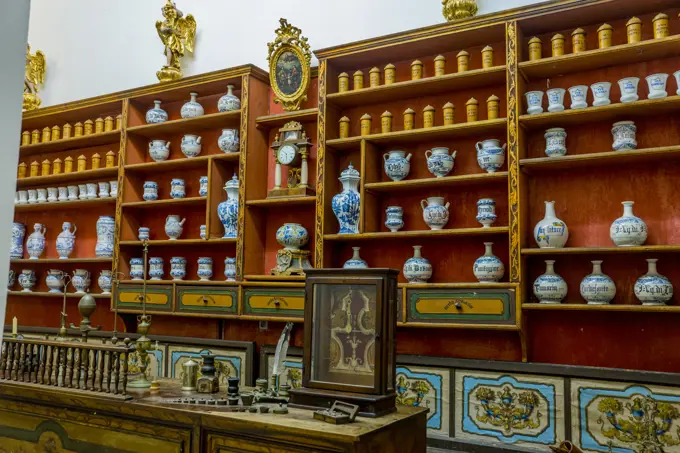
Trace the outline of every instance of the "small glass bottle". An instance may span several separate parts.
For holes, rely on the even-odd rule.
[[[371,135],[371,120],[372,120],[371,116],[367,113],[360,118],[360,130],[361,136]]]
[[[446,58],[442,55],[438,55],[434,60],[434,75],[437,76],[441,76],[445,75],[446,71],[445,69],[446,63]]]
[[[475,98],[471,98],[466,104],[466,110],[467,122],[473,122],[478,121],[478,102]]]
[[[455,124],[455,105],[448,101],[442,108],[443,114],[443,125],[451,125]]]
[[[414,129],[415,117],[415,111],[410,108],[407,108],[403,113],[403,129],[406,130],[410,130]]]
[[[628,43],[631,44],[640,42],[642,38],[642,20],[636,17],[632,17],[626,24],[627,30],[627,35]]]
[[[345,72],[343,72],[338,75],[338,91],[339,93],[343,93],[349,91],[349,75]]]
[[[534,37],[529,40],[529,60],[534,61],[542,59],[542,41],[539,37]]]
[[[459,73],[468,71],[469,69],[469,54],[467,51],[463,50],[464,51],[460,51],[457,55],[457,68]]]
[[[96,153],[92,155],[91,160],[92,161],[91,165],[91,169],[94,170],[99,169],[100,167],[101,156],[97,153]]]
[[[551,38],[551,42],[552,56],[555,57],[559,56],[563,56],[565,52],[565,37],[561,34],[558,33]]]
[[[396,82],[396,69],[394,65],[390,63],[385,66],[384,71],[384,81],[385,85],[387,85],[392,84]]]
[[[114,128],[114,121],[113,117],[109,116],[106,116],[104,120],[104,131],[107,132],[112,131]]]
[[[57,125],[56,125],[52,127],[52,131],[51,136],[52,141],[55,141],[60,140],[61,130],[61,128]]]
[[[434,119],[435,109],[431,105],[427,105],[423,110],[423,127],[425,128],[429,128],[434,126]]]
[[[369,85],[372,89],[373,88],[380,86],[380,72],[379,68],[375,67],[373,67],[369,72]]]
[[[343,116],[339,121],[339,138],[349,138],[350,120],[347,116]]]
[[[387,111],[385,111],[381,116],[381,133],[388,133],[392,131],[392,120],[393,118],[391,112]]]
[[[362,71],[361,70],[357,70],[354,74],[353,76],[354,84],[353,88],[354,90],[358,90],[363,89],[364,85],[364,76]]]
[[[411,63],[411,79],[413,80],[417,80],[422,78],[423,74],[423,64],[420,60],[416,60]]]
[[[105,166],[107,168],[111,168],[115,167],[115,159],[116,153],[111,150],[106,153],[106,157]]]
[[[62,161],[60,158],[56,158],[53,163],[53,167],[52,172],[53,175],[57,175],[62,173]]]

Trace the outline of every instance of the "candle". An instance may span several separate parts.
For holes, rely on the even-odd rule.
[[[13,316],[12,327],[12,335],[15,336],[17,335],[18,331],[18,321],[16,315],[14,318]]]

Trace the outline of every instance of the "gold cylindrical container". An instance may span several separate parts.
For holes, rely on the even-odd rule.
[[[642,38],[642,20],[636,17],[632,17],[626,24],[627,30],[627,39],[629,44],[641,42]]]
[[[414,129],[415,117],[415,111],[410,108],[407,108],[403,113],[403,129],[406,130],[410,130]]]
[[[338,92],[341,93],[349,91],[349,75],[345,72],[343,72],[338,75]]]
[[[434,75],[436,76],[440,76],[445,75],[446,71],[445,69],[446,63],[446,58],[442,55],[438,55],[434,60]]]
[[[370,135],[371,133],[371,116],[367,113],[360,118],[360,135],[363,136]]]
[[[40,143],[40,131],[38,130],[33,130],[31,133],[31,144],[36,144]]]
[[[74,137],[81,137],[83,134],[83,125],[81,122],[77,122],[74,126]]]
[[[354,73],[353,78],[353,83],[354,81],[353,89],[356,90],[363,89],[364,85],[364,76],[362,71],[358,70]]]
[[[111,168],[115,166],[115,159],[116,153],[111,150],[106,153],[106,157],[105,166],[107,168]]]
[[[466,110],[467,122],[473,122],[478,121],[478,102],[475,98],[471,98],[466,104]]]
[[[392,115],[389,111],[385,111],[381,116],[381,132],[384,133],[388,133],[392,131],[392,119],[393,119]]]
[[[423,74],[423,64],[420,60],[416,60],[411,63],[411,79],[413,80],[417,80],[422,78]]]
[[[423,110],[423,127],[425,128],[429,128],[434,126],[434,118],[435,110],[433,106],[427,105]]]
[[[394,65],[390,63],[390,64],[386,65],[384,69],[384,81],[385,85],[388,85],[396,82],[396,69]]]
[[[534,61],[542,59],[542,41],[539,37],[534,37],[529,40],[529,60]]]
[[[86,158],[84,155],[80,155],[77,159],[77,170],[78,172],[86,170]]]
[[[64,163],[64,173],[72,173],[73,171],[73,158],[69,156],[65,158]]]
[[[583,52],[587,50],[586,41],[586,31],[580,28],[578,28],[572,32],[572,49],[573,53],[578,53]]]
[[[347,116],[343,116],[339,121],[339,138],[348,138],[349,136],[350,124],[350,120]]]
[[[51,130],[49,127],[45,127],[42,131],[42,136],[41,141],[42,143],[46,143],[51,141]]]
[[[31,142],[31,133],[27,130],[22,132],[21,145],[21,146],[25,146],[30,144]]]
[[[96,153],[92,155],[91,160],[92,160],[91,169],[94,170],[99,169],[100,167],[101,156],[97,153]]]
[[[369,72],[369,86],[372,87],[376,87],[380,86],[380,72],[379,68],[375,67],[373,67]]]
[[[482,51],[482,68],[486,69],[494,66],[494,51],[492,47],[490,46],[486,46]]]
[[[114,127],[114,120],[111,116],[107,116],[104,120],[104,130],[105,132],[112,131]]]
[[[36,161],[33,161],[30,165],[30,171],[29,175],[30,177],[34,177],[38,176],[40,169],[40,163]]]
[[[93,132],[93,121],[89,119],[84,122],[84,135],[91,135]]]
[[[499,103],[500,99],[497,96],[493,95],[487,99],[487,116],[489,120],[494,119],[499,119]]]
[[[122,114],[118,114],[115,119],[115,129],[118,130],[122,128]]]
[[[457,54],[457,72],[464,72],[469,70],[469,54],[467,51],[463,50]]]
[[[199,368],[199,364],[191,358],[182,364],[182,384],[181,391],[196,391],[197,387],[197,383]]]
[[[27,169],[27,165],[25,162],[21,162],[18,167],[18,173],[17,175],[18,179],[21,179],[26,177]]]
[[[666,38],[670,35],[669,28],[669,16],[663,13],[659,13],[653,20],[654,39]]]
[[[63,139],[67,139],[71,138],[72,128],[72,126],[68,123],[66,123],[63,127],[63,132],[62,137]]]
[[[443,125],[451,125],[455,123],[455,105],[448,101],[442,108],[443,114]]]
[[[62,173],[62,160],[59,158],[58,158],[54,160],[53,165],[52,174],[57,175]]]
[[[608,24],[604,24],[598,28],[598,45],[600,49],[610,48],[612,45],[613,27]]]
[[[41,176],[49,176],[51,171],[51,162],[46,159],[42,161],[41,168]]]
[[[95,119],[95,133],[100,133],[104,132],[104,119],[100,117]]]
[[[61,128],[57,125],[56,125],[52,127],[52,132],[51,137],[52,141],[55,141],[60,140],[61,130]]]
[[[561,34],[558,33],[551,38],[551,44],[552,56],[555,57],[559,56],[563,56],[565,52],[565,37]]]

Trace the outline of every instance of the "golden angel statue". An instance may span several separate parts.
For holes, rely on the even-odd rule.
[[[42,51],[37,50],[35,54],[30,54],[30,45],[27,43],[24,84],[23,105],[23,110],[26,111],[37,109],[41,103],[38,93],[40,85],[44,83],[45,71],[46,69],[45,56]]]
[[[157,74],[158,79],[162,82],[175,80],[182,77],[180,65],[180,58],[184,56],[186,50],[193,52],[194,43],[196,31],[196,22],[193,15],[189,14],[184,17],[183,12],[177,9],[175,3],[171,0],[166,0],[167,3],[163,6],[162,11],[164,21],[156,21],[156,28],[159,36],[165,47],[165,54],[167,59],[167,63]]]

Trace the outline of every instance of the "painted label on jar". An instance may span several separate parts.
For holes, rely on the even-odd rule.
[[[660,20],[655,23],[654,26],[654,34],[656,39],[668,37],[669,35],[669,30],[668,21],[664,19],[665,20]]]
[[[552,42],[552,55],[555,56],[560,56],[564,55],[564,40],[560,39]]]
[[[339,80],[339,92],[344,92],[348,91],[349,87],[349,78],[347,77],[340,77]]]

